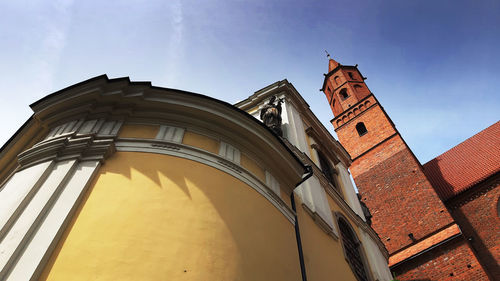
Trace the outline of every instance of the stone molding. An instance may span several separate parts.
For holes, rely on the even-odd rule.
[[[172,143],[159,140],[131,138],[118,138],[115,144],[117,151],[154,153],[168,155],[188,159],[213,167],[234,177],[245,183],[254,189],[272,204],[293,224],[295,223],[294,217],[295,213],[280,197],[280,195],[275,193],[272,188],[244,168],[221,156],[198,148],[178,143]]]
[[[87,120],[80,118],[53,126],[45,138],[28,149],[18,154],[18,160],[19,166],[2,187],[0,195],[0,200],[4,205],[0,219],[0,280],[25,280],[36,279],[44,268],[47,261],[78,206],[92,179],[96,174],[101,162],[114,152],[114,140],[123,122],[119,120],[93,119]]]

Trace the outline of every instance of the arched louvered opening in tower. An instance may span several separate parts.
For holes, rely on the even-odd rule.
[[[339,93],[340,96],[343,100],[348,98],[349,96],[349,95],[346,88],[344,88],[340,90]]]

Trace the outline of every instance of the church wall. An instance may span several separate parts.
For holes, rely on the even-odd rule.
[[[300,268],[293,226],[272,204],[249,186],[228,174],[198,162],[166,155],[132,152],[117,152],[109,158],[101,169],[90,190],[56,248],[42,276],[42,280],[88,280],[98,277],[104,280],[217,280],[300,280]]]
[[[448,205],[452,215],[461,228],[465,237],[471,240],[469,243],[474,250],[480,262],[491,275],[500,278],[500,221],[499,214],[500,180],[500,173],[493,177],[493,178],[474,187],[472,191],[461,196]]]
[[[415,239],[418,240],[448,225],[453,222],[451,217],[426,178],[422,172],[419,165],[408,149],[403,149],[393,155],[394,147],[404,146],[401,137],[397,136],[375,148],[353,163],[351,170],[354,179],[364,201],[372,212],[372,226],[391,253],[409,245],[413,242],[408,235],[412,233]],[[372,163],[366,171],[367,163]]]
[[[367,109],[359,114],[356,119],[344,124],[336,130],[339,140],[349,153],[352,159],[354,159],[374,146],[392,135],[396,132],[378,104],[374,105],[370,108],[367,108],[372,105],[374,101],[369,104],[365,105]],[[356,126],[359,122],[363,122],[368,132],[360,137],[357,131]],[[352,117],[348,118],[355,118],[353,113]]]
[[[306,270],[313,280],[356,280],[346,260],[334,217],[339,211],[347,218],[362,242],[366,259],[386,258],[386,253],[375,234],[360,217],[359,202],[352,196],[343,197],[326,178],[310,157],[318,159],[315,149],[306,135],[311,132],[321,145],[328,145],[328,159],[334,167],[341,161],[346,169],[350,162],[349,157],[312,114],[307,105],[288,82],[280,83],[291,96],[280,93],[285,99],[283,114],[284,124],[289,126],[284,137],[295,137],[291,143],[286,139],[279,140],[264,127],[226,104],[199,96],[167,89],[153,88],[143,84],[102,76],[85,81],[39,101],[32,106],[38,119],[25,129],[34,133],[15,136],[40,141],[29,148],[10,144],[0,155],[1,162],[9,152],[16,158],[19,169],[7,175],[14,182],[20,179],[29,181],[23,193],[14,192],[14,204],[9,205],[10,214],[0,222],[0,279],[13,280],[94,280],[301,280],[301,272],[290,195],[302,190],[309,205],[297,204],[303,234],[306,238]],[[304,165],[312,165],[314,174],[297,189],[297,184],[308,170]],[[336,178],[341,181],[350,181],[345,168]],[[350,184],[342,183],[343,188],[353,188]],[[34,177],[23,178],[24,171]],[[367,261],[373,271],[374,260]],[[3,187],[0,196],[8,195]],[[379,280],[391,280],[386,275]]]
[[[284,136],[290,143],[296,153],[304,162],[313,167],[314,175],[295,189],[298,217],[308,280],[357,280],[345,258],[339,236],[338,228],[334,213],[339,212],[356,221],[351,223],[363,245],[366,266],[370,268],[373,280],[393,280],[387,265],[385,250],[380,248],[378,238],[371,232],[366,234],[360,225],[366,227],[363,214],[347,169],[350,160],[347,154],[326,131],[310,113],[307,105],[289,91],[294,88],[289,84],[285,90],[280,91],[276,89],[274,95],[285,98],[282,115]],[[255,111],[255,103],[266,103],[272,94],[268,92],[264,95],[258,91],[255,95],[240,103],[243,109],[249,111],[254,116],[258,115]],[[335,179],[333,184],[324,176],[318,158],[318,151],[322,151],[324,157],[330,162]],[[288,85],[286,81],[280,85]]]
[[[306,211],[302,205],[300,199],[297,195],[297,213],[299,224],[304,255],[307,277],[307,281],[339,280],[346,281],[357,281],[344,256],[342,246],[339,240],[328,234],[318,227],[310,215]]]
[[[445,244],[422,254],[414,259],[410,260],[399,266],[391,268],[397,276],[397,280],[403,281],[426,280],[437,280],[441,281],[450,280],[466,280],[483,281],[490,280],[475,257],[472,251],[463,238],[455,239]]]
[[[257,163],[250,158],[244,154],[242,154],[241,157],[241,166],[245,168],[261,180],[261,181],[265,182],[265,170],[260,167]]]
[[[389,117],[363,82],[357,72],[349,73],[350,70],[357,70],[357,65],[353,67],[342,65],[330,58],[329,63],[329,72],[325,77],[322,89],[326,96],[335,118],[331,121],[340,141],[353,160],[350,168],[355,182],[364,201],[372,214],[372,227],[379,235],[389,252],[389,266],[395,271],[398,280],[487,280],[483,268],[492,268],[490,275],[492,281],[500,278],[499,260],[500,242],[500,209],[498,183],[493,183],[487,188],[480,186],[472,187],[483,191],[468,191],[443,203],[423,172],[421,165],[399,134]],[[349,96],[341,97],[340,88],[346,89]],[[366,130],[362,127],[355,128],[362,121]],[[338,102],[332,106],[332,97]]]
[[[390,271],[387,266],[387,259],[385,258],[373,239],[370,235],[363,230],[356,222],[352,220],[350,216],[336,204],[334,199],[330,196],[327,196],[328,202],[332,213],[337,214],[342,214],[343,217],[346,218],[349,223],[354,230],[361,244],[366,270],[370,270],[370,274],[374,280],[391,280],[393,279]],[[335,225],[338,226],[338,215],[335,215]],[[340,244],[340,240],[334,240],[337,242]],[[340,234],[338,233],[338,237],[335,238],[340,238]],[[347,260],[344,258],[344,263]]]
[[[336,166],[338,172],[338,176],[342,191],[344,199],[349,205],[354,212],[365,221],[367,221],[363,213],[357,194],[351,181],[347,167],[343,163],[339,162]]]
[[[159,129],[158,125],[133,124],[132,124],[126,124],[121,127],[119,134],[119,137],[124,138],[141,138],[154,139],[157,134]]]
[[[219,148],[219,142],[216,140],[212,138],[192,132],[188,131],[184,134],[183,140],[182,142],[187,145],[193,146],[208,151],[212,153],[217,153]]]

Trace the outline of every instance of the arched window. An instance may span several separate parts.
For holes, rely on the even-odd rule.
[[[345,88],[341,89],[339,93],[342,99],[345,99],[349,97],[348,92],[347,94],[347,90],[348,89]]]
[[[334,80],[337,86],[338,85],[340,84],[340,80],[339,76],[335,76],[334,79]]]
[[[367,133],[367,130],[363,122],[360,122],[356,124],[356,129],[359,135],[360,136],[361,136]]]
[[[354,80],[355,79],[352,72],[348,72],[348,74],[351,80]]]
[[[365,269],[365,265],[363,261],[361,249],[361,245],[355,233],[348,222],[342,217],[338,215],[338,224],[344,252],[346,259],[350,266],[356,277],[359,281],[368,281],[367,273]]]
[[[330,183],[337,189],[338,189],[338,186],[336,184],[335,177],[334,179],[335,173],[329,162],[325,156],[319,151],[317,151],[318,156],[320,164],[321,167],[320,167],[323,173]]]

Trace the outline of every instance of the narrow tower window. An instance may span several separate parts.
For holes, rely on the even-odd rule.
[[[335,76],[334,79],[334,80],[337,86],[338,85],[340,84],[340,80],[339,76]]]
[[[344,99],[345,99],[349,97],[348,92],[347,94],[347,90],[348,89],[344,88],[342,89],[341,89],[339,93],[343,100]]]
[[[367,133],[367,130],[363,122],[361,122],[356,124],[356,129],[359,135],[360,136],[361,136]]]
[[[355,80],[355,79],[352,72],[348,72],[348,74],[351,80]]]

